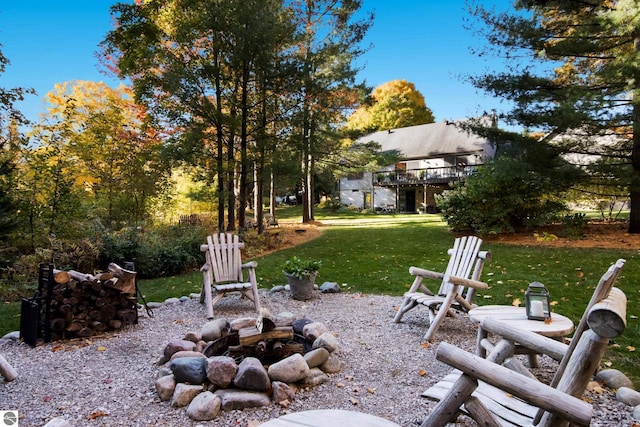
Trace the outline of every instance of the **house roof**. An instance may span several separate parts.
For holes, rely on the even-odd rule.
[[[398,151],[404,159],[418,159],[442,157],[446,155],[452,155],[468,153],[483,153],[487,150],[488,140],[466,131],[458,125],[462,122],[445,121],[434,123],[376,132],[359,138],[355,143],[377,142],[381,147],[381,151]]]

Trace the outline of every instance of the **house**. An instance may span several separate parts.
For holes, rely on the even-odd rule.
[[[400,154],[402,161],[378,171],[353,174],[339,179],[340,203],[366,209],[388,212],[436,213],[435,195],[450,187],[450,183],[463,179],[471,173],[488,158],[495,157],[495,145],[487,139],[464,130],[460,125],[461,121],[444,121],[440,122],[378,132],[359,138],[355,143],[377,142],[383,151],[395,151]],[[495,119],[491,119],[491,125],[495,126]]]

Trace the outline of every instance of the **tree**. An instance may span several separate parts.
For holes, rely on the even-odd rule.
[[[0,242],[6,242],[5,238],[16,229],[16,212],[18,208],[15,199],[14,171],[21,156],[21,149],[26,145],[26,139],[20,132],[19,127],[27,122],[23,115],[13,106],[17,102],[23,100],[26,95],[35,93],[33,89],[17,88],[8,89],[0,87]],[[4,73],[9,61],[0,50],[0,74]]]
[[[371,96],[370,102],[359,107],[349,118],[345,127],[345,131],[358,131],[365,134],[377,131],[392,129],[430,123],[434,122],[433,112],[426,106],[424,96],[416,89],[414,84],[403,80],[394,80],[376,87]]]
[[[235,229],[236,193],[239,201],[238,215],[239,225],[244,225],[244,212],[247,202],[247,189],[252,181],[250,140],[260,127],[274,120],[272,115],[266,121],[260,118],[263,104],[259,96],[275,96],[267,88],[272,88],[274,64],[284,40],[292,40],[285,16],[286,12],[280,1],[210,0],[197,2],[181,0],[152,0],[133,4],[119,3],[112,8],[119,25],[109,33],[104,43],[107,54],[114,57],[121,75],[132,78],[136,99],[148,106],[156,119],[171,124],[179,129],[171,142],[181,146],[183,152],[188,152],[184,159],[201,165],[209,170],[210,181],[215,182],[218,202],[218,229],[225,229],[225,203],[228,207],[227,230]],[[260,87],[257,76],[260,72],[263,79]]]
[[[512,100],[514,107],[504,117],[509,123],[522,125],[527,128],[557,135],[548,141],[561,148],[565,152],[609,160],[599,164],[615,174],[616,186],[625,185],[630,196],[630,211],[629,233],[640,233],[640,63],[638,56],[640,41],[640,6],[636,1],[624,0],[614,2],[601,0],[577,1],[555,1],[523,0],[516,2],[516,11],[498,12],[486,9],[481,5],[472,5],[471,11],[481,25],[476,28],[489,42],[491,52],[479,51],[480,54],[495,53],[508,59],[507,71],[471,77],[471,81],[477,86],[497,96]],[[595,174],[599,163],[593,163],[590,167]]]
[[[71,226],[92,218],[112,228],[138,224],[150,217],[151,202],[164,188],[168,172],[160,156],[161,137],[147,122],[144,110],[133,102],[130,91],[123,87],[114,90],[101,82],[75,81],[58,84],[45,97],[48,107],[40,122],[35,125],[32,132],[34,146],[26,153],[20,169],[19,189],[22,217],[33,247],[41,243],[52,233],[60,237],[72,237],[80,228]]]
[[[297,50],[294,54],[294,59],[300,70],[299,86],[295,91],[298,95],[300,102],[294,124],[293,140],[300,149],[301,170],[302,174],[301,187],[303,210],[303,223],[313,220],[314,189],[313,178],[318,158],[329,150],[330,144],[337,148],[339,144],[339,135],[334,128],[336,123],[340,122],[345,109],[353,106],[357,100],[354,89],[357,70],[351,64],[365,51],[360,45],[366,33],[372,24],[373,15],[369,14],[359,20],[353,20],[362,5],[362,0],[300,0],[291,2],[299,40]]]

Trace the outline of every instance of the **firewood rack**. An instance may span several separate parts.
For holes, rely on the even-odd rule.
[[[38,288],[33,297],[22,299],[20,323],[20,336],[24,342],[35,348],[39,338],[46,342],[51,342],[52,338],[52,334],[50,324],[50,310],[51,300],[54,283],[53,264],[49,264],[48,267],[41,263],[38,267]]]

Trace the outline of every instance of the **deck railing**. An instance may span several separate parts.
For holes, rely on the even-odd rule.
[[[382,186],[390,185],[389,186],[405,184],[428,184],[443,183],[460,180],[472,174],[478,168],[475,166],[469,166],[463,167],[449,166],[447,167],[441,167],[417,169],[413,169],[401,171],[379,171],[374,173],[374,184]]]

